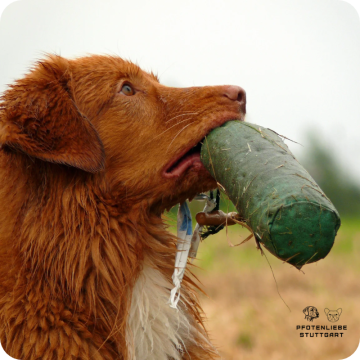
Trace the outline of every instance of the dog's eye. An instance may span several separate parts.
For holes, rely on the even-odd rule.
[[[128,84],[124,84],[126,85],[123,85],[121,89],[121,93],[122,93],[127,96],[131,96],[135,94],[135,92],[133,88]]]

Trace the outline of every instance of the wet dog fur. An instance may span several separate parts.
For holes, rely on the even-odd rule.
[[[0,106],[0,299],[0,342],[8,354],[17,359],[67,360],[154,359],[217,359],[217,353],[204,329],[202,312],[196,294],[196,286],[189,270],[183,281],[179,310],[171,309],[167,303],[170,293],[177,238],[169,232],[162,216],[165,210],[199,193],[216,187],[216,183],[197,158],[184,155],[212,129],[231,119],[242,119],[245,112],[245,94],[235,86],[214,86],[187,88],[172,88],[161,85],[154,74],[144,72],[136,65],[114,56],[89,56],[71,60],[52,55],[35,64],[29,73],[9,87],[2,96]]]

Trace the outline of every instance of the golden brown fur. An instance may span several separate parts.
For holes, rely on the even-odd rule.
[[[51,56],[37,64],[25,77],[9,87],[2,97],[0,112],[0,294],[0,333],[2,346],[12,357],[25,360],[130,359],[127,322],[131,304],[132,290],[146,263],[170,283],[173,270],[176,238],[168,232],[161,216],[164,210],[198,193],[215,187],[216,183],[204,168],[190,167],[182,176],[166,177],[163,169],[184,149],[197,143],[211,129],[230,119],[243,117],[239,101],[229,98],[227,86],[179,89],[166,87],[160,84],[154,75],[142,71],[135,65],[117,57],[93,56],[70,60],[57,56]],[[183,359],[209,359],[217,357],[204,332],[200,309],[191,278],[187,276],[183,280],[182,309],[197,333],[195,341],[187,343]],[[123,84],[129,84],[136,90],[133,96],[123,95]]]

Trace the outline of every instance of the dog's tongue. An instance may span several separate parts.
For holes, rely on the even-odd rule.
[[[185,172],[187,168],[191,167],[203,167],[202,163],[200,159],[200,153],[195,153],[186,157],[179,162],[173,170],[169,173],[173,176],[179,176],[184,172]]]

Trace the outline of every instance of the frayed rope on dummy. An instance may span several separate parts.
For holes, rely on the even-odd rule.
[[[203,227],[196,223],[194,234],[192,231],[192,220],[190,211],[187,202],[182,203],[184,204],[180,204],[177,217],[177,235],[178,239],[177,247],[177,251],[175,259],[175,268],[172,277],[173,283],[175,287],[171,290],[169,302],[170,307],[177,309],[177,305],[180,299],[181,294],[180,290],[182,281],[185,271],[188,257],[195,258],[200,243]],[[216,208],[217,203],[213,196],[209,197],[203,193],[195,197],[195,200],[206,201],[206,203],[203,212],[209,213]]]

